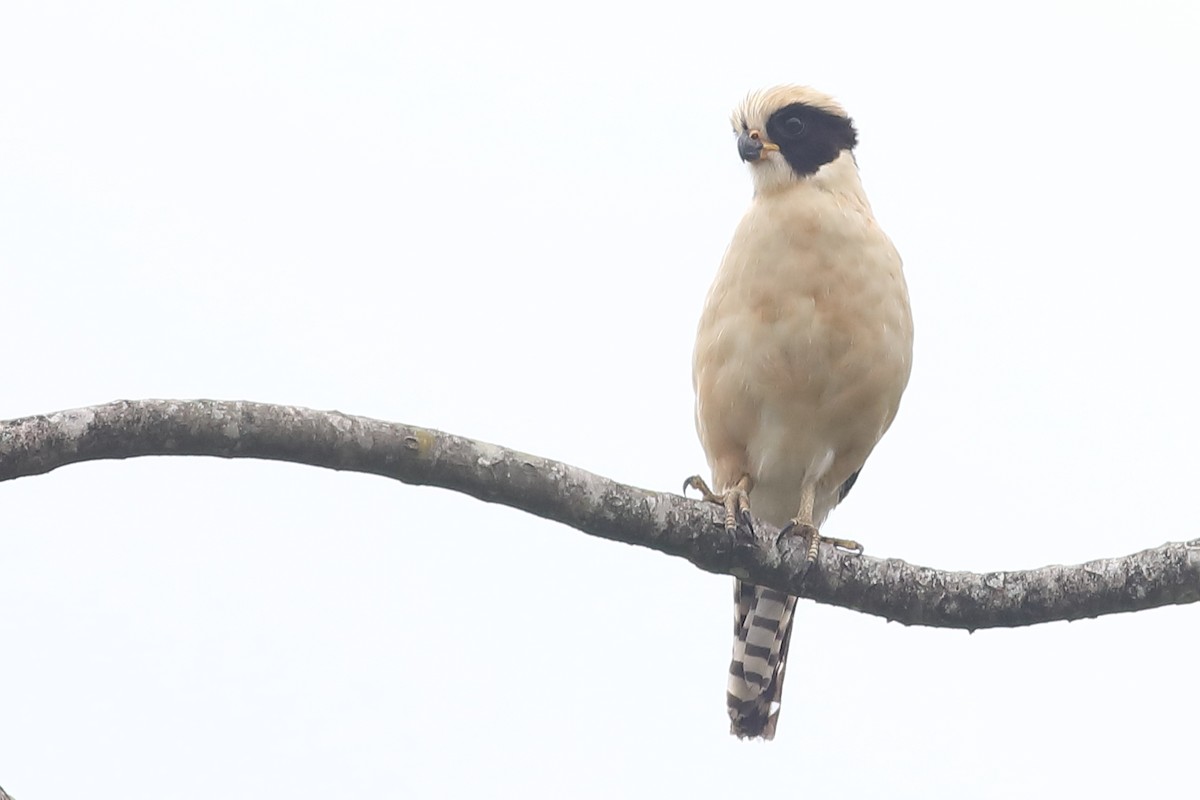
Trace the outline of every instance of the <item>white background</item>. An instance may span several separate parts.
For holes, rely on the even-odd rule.
[[[747,89],[783,82],[805,82],[837,95],[857,120],[861,172],[878,216],[904,256],[917,327],[915,370],[897,421],[825,532],[863,540],[870,553],[948,569],[1001,570],[1119,555],[1197,534],[1197,252],[1200,8],[1194,3],[840,3],[600,4],[282,3],[239,1],[198,4],[7,2],[0,16],[0,419],[125,398],[208,397],[290,403],[422,424],[552,457],[640,486],[670,491],[705,465],[691,425],[690,348],[702,297],[751,190],[726,120]],[[730,579],[452,493],[292,465],[193,458],[86,464],[0,486],[0,783],[18,798],[490,797],[956,797],[1185,795],[1195,790],[1197,606],[979,634],[911,628],[807,602],[799,614],[779,735],[769,746],[731,740],[724,708],[731,611]]]

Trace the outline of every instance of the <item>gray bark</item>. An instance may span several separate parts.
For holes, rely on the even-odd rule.
[[[0,422],[0,481],[46,473],[63,466],[86,461],[156,455],[182,455],[269,459],[379,475],[411,484],[439,486],[557,521],[588,534],[681,556],[702,569],[908,624],[969,629],[1018,626],[1200,601],[1200,540],[1167,544],[1135,554],[1076,565],[990,573],[945,572],[896,560],[849,554],[823,545],[816,566],[805,571],[802,544],[789,538],[777,543],[777,530],[761,523],[735,537],[723,528],[721,510],[705,502],[624,485],[573,466],[430,429],[325,411],[250,402],[146,400],[126,401]]]

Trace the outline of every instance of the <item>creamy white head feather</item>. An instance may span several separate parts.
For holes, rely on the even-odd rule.
[[[730,119],[735,133],[747,128],[756,129],[764,129],[768,119],[775,111],[794,103],[801,103],[845,117],[849,116],[842,106],[830,96],[809,87],[798,85],[781,85],[750,92],[734,111]]]

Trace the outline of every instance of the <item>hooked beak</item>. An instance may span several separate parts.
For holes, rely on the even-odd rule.
[[[755,162],[763,158],[764,151],[778,151],[779,147],[773,143],[764,141],[758,129],[742,130],[737,139],[739,157],[745,162]]]

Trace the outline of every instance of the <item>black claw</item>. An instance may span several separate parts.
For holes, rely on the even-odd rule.
[[[735,518],[733,526],[728,526],[727,530],[734,536],[736,541],[742,544],[754,545],[756,540],[752,523],[744,512],[739,512]]]
[[[788,554],[796,551],[796,538],[791,534],[796,525],[786,524],[775,536],[775,547],[784,553],[786,558]]]
[[[780,530],[776,537],[775,544],[778,549],[784,541],[788,540],[793,533],[796,526],[794,522],[789,522],[782,528]]]
[[[749,530],[751,534],[754,534],[754,529],[753,518],[749,508],[743,508],[740,514],[741,522],[745,524]]]
[[[780,530],[776,538],[776,548],[787,538],[796,535],[798,529],[802,529],[802,535],[806,554],[805,563],[810,565],[814,559],[808,559],[807,554],[813,543],[814,537],[819,537],[819,533],[815,527],[807,524],[801,523],[794,519],[784,525]]]
[[[749,547],[757,547],[758,543],[756,537],[745,531],[745,528],[737,527],[735,534],[735,541],[739,544]]]

